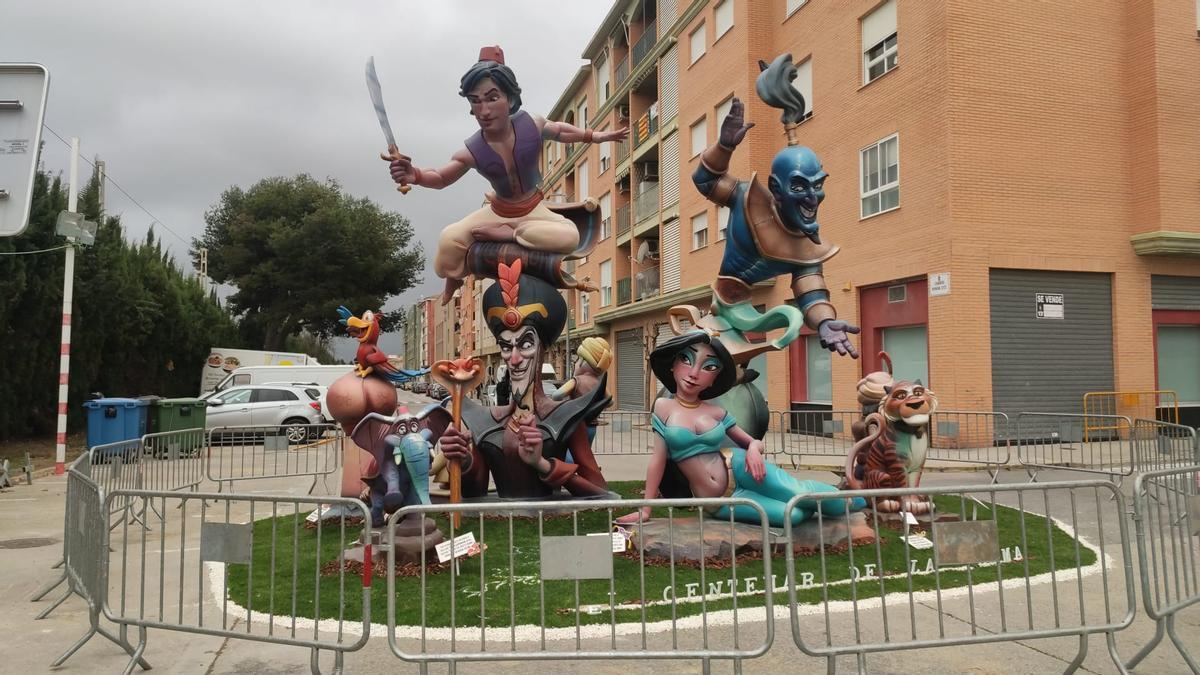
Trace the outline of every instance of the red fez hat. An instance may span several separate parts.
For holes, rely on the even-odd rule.
[[[497,45],[482,47],[479,54],[479,61],[493,61],[501,64],[505,64],[503,51],[501,47]]]

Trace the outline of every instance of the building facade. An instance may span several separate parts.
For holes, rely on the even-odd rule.
[[[1200,404],[1200,196],[1194,177],[1200,170],[1200,136],[1194,133],[1200,89],[1197,7],[1195,2],[977,3],[960,0],[825,1],[821,0],[635,0],[617,2],[582,53],[587,62],[565,89],[550,117],[599,130],[629,126],[630,141],[614,146],[546,144],[545,190],[553,199],[598,199],[605,218],[599,246],[574,272],[598,283],[599,292],[567,294],[576,326],[572,336],[604,335],[617,350],[610,386],[620,408],[647,409],[658,387],[646,367],[647,353],[667,332],[666,308],[686,302],[704,307],[722,254],[725,214],[701,197],[689,180],[703,149],[715,141],[732,96],[740,97],[755,127],[735,153],[730,171],[742,179],[766,170],[784,140],[777,113],[753,94],[758,61],[789,51],[798,67],[797,87],[809,102],[809,116],[797,129],[801,143],[816,150],[830,176],[820,214],[822,238],[842,248],[824,270],[839,316],[863,327],[861,361],[829,356],[811,335],[752,364],[772,408],[854,408],[854,382],[879,366],[878,351],[889,351],[900,376],[921,378],[938,392],[945,408],[1079,412],[1084,392],[1174,390],[1182,404]],[[789,297],[786,280],[754,291],[757,304],[778,304]]]

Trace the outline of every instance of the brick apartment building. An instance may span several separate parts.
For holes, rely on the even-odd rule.
[[[705,307],[723,250],[725,214],[701,197],[689,180],[702,150],[714,141],[733,95],[747,103],[746,119],[757,124],[734,154],[730,172],[742,178],[765,173],[784,139],[778,111],[765,106],[753,92],[760,60],[791,52],[811,115],[798,128],[800,142],[816,150],[829,174],[820,217],[822,239],[842,247],[824,270],[839,316],[861,326],[862,361],[828,355],[809,334],[787,351],[760,356],[752,365],[772,409],[853,409],[855,381],[880,366],[876,352],[887,349],[900,376],[921,378],[939,393],[943,408],[1079,412],[1085,391],[1170,389],[1200,414],[1200,135],[1196,134],[1200,96],[1200,27],[1197,0],[1128,0],[986,3],[946,0],[618,0],[582,52],[587,61],[563,92],[549,118],[602,130],[629,125],[630,140],[618,146],[546,143],[545,192],[553,200],[596,198],[605,216],[601,243],[574,271],[598,283],[599,292],[566,294],[572,310],[572,343],[591,334],[606,337],[617,351],[609,386],[619,409],[646,410],[658,387],[645,364],[649,348],[668,334],[666,310],[683,302]],[[789,299],[786,281],[756,289],[755,303],[771,306]],[[495,362],[494,347],[479,335],[480,352]],[[561,368],[566,350],[560,343],[554,362]]]

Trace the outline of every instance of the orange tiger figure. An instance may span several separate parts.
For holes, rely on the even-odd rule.
[[[889,489],[918,487],[929,444],[928,424],[937,407],[937,395],[918,381],[896,381],[884,387],[884,394],[877,411],[869,414],[865,419],[866,435],[855,443],[847,456],[845,482],[849,489]],[[908,496],[902,498],[897,496],[877,499],[874,505],[876,511],[893,513],[905,511],[915,514],[928,513],[932,504],[922,497]]]

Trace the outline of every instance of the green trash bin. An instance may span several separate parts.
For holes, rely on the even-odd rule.
[[[182,443],[178,450],[182,453],[191,454],[205,446],[205,429],[207,401],[197,398],[164,398],[154,402],[151,414],[153,433],[160,433],[200,429],[199,433],[182,435]]]

